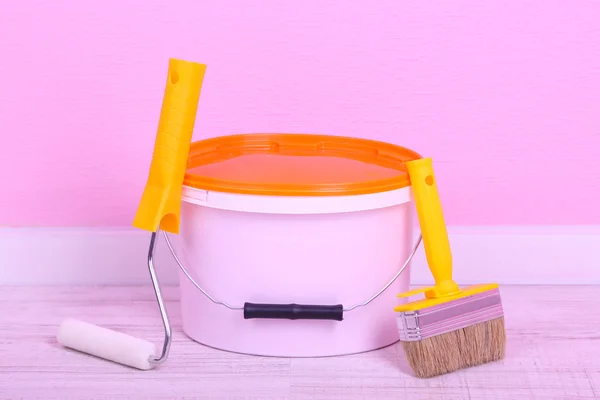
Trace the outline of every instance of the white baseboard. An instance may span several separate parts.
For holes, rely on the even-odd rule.
[[[455,280],[461,284],[484,282],[498,282],[502,284],[600,284],[600,226],[589,226],[495,227],[448,227],[453,252]],[[149,234],[134,229],[38,228],[1,228],[0,233],[0,285],[43,285],[104,284],[118,285],[150,284],[146,263]],[[157,270],[162,284],[177,284],[177,269],[161,237],[156,256]],[[424,252],[421,246],[412,265],[412,282],[416,284],[432,282],[425,260]]]

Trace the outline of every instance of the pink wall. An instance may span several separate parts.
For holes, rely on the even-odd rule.
[[[195,1],[124,1],[100,2],[94,7],[81,1],[3,0],[0,4],[0,121],[2,144],[0,155],[0,225],[7,226],[129,226],[144,185],[158,117],[168,57],[177,57],[208,63],[194,138],[255,131],[331,133],[380,139],[411,147],[435,158],[448,224],[600,224],[600,2],[585,0],[574,2],[396,1]]]

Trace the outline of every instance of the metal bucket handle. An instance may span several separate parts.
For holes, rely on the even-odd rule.
[[[174,259],[181,270],[192,284],[209,300],[214,303],[225,307],[231,310],[243,311],[245,319],[261,318],[266,319],[302,319],[343,321],[343,312],[350,312],[358,308],[366,306],[380,296],[388,287],[392,285],[410,263],[422,241],[422,235],[419,236],[410,254],[398,272],[378,291],[365,301],[346,307],[340,304],[334,305],[309,305],[290,303],[292,304],[261,304],[245,302],[243,306],[232,305],[214,298],[195,281],[178,257],[171,243],[167,232],[163,231],[163,235],[167,245]],[[156,232],[152,231],[148,253],[148,267],[154,290],[162,319],[165,335],[161,356],[153,358],[149,361],[154,364],[164,363],[167,359],[172,339],[171,327],[155,270],[153,260],[156,247],[156,238],[160,231],[158,228]]]

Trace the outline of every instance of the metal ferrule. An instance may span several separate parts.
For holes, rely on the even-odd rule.
[[[401,341],[416,341],[443,334],[500,317],[504,316],[499,289],[489,291],[435,306],[415,311],[400,312],[397,316],[397,323]]]

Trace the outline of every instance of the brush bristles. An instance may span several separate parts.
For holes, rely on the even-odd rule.
[[[504,316],[483,322],[447,333],[431,337],[418,341],[401,342],[407,359],[416,376],[422,378],[429,378],[458,370],[499,360],[505,357],[506,334],[505,336]]]

